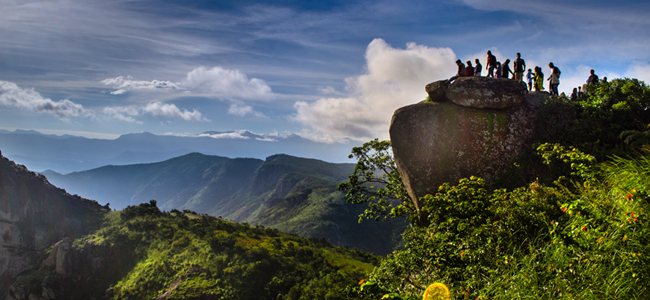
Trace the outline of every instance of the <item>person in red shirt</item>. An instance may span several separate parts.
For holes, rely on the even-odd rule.
[[[475,69],[472,66],[471,61],[467,61],[466,71],[466,75],[464,76],[474,76]]]

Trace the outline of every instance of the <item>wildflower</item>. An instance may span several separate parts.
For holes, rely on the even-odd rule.
[[[563,207],[561,208],[562,212],[566,212],[567,210],[567,208],[565,207]]]
[[[363,284],[365,281],[365,279],[362,279],[359,283],[359,285]]]
[[[632,212],[631,215],[631,217],[634,217],[634,214],[636,213]]]
[[[553,225],[554,225],[554,221],[551,221],[550,224]]]
[[[464,255],[464,254],[462,251],[460,255],[461,257],[461,259]]]
[[[587,226],[585,226],[587,225],[583,226],[581,230],[586,232],[587,230]]]
[[[625,241],[627,238],[627,236],[624,236],[622,240]]]
[[[633,194],[629,193],[626,197],[627,200],[632,200]]]
[[[602,237],[598,239],[599,244],[600,243],[602,239]]]

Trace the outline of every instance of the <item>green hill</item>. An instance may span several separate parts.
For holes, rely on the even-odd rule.
[[[405,222],[397,219],[387,223],[378,222],[357,224],[358,215],[363,213],[363,207],[347,203],[344,194],[337,189],[338,183],[345,181],[354,168],[354,164],[335,164],[313,159],[300,158],[282,154],[268,157],[265,161],[245,158],[235,159],[193,153],[158,163],[117,166],[107,166],[87,171],[63,175],[52,172],[43,172],[52,183],[74,193],[106,203],[115,208],[121,208],[155,199],[162,210],[191,210],[236,221],[262,225],[307,237],[325,238],[329,242],[336,245],[353,247],[381,254],[388,254],[402,242],[399,233],[407,226]]]
[[[52,299],[263,299],[346,299],[351,290],[377,262],[377,258],[369,253],[331,246],[323,240],[302,238],[260,226],[251,226],[191,212],[161,212],[153,201],[107,214],[102,227],[90,234],[76,239],[63,239],[44,253],[35,268],[18,276],[9,295],[10,299],[31,299],[35,296],[45,295]]]

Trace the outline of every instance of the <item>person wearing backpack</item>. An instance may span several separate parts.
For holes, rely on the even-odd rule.
[[[526,68],[525,60],[521,59],[521,55],[522,54],[518,53],[516,54],[517,58],[514,62],[514,76],[516,81],[522,81],[523,77],[523,74]]]
[[[487,53],[487,65],[486,67],[488,71],[488,73],[487,77],[495,77],[494,75],[494,71],[497,66],[497,61],[495,56],[488,50]]]
[[[551,61],[548,66],[552,70],[551,74],[547,80],[551,83],[549,88],[552,95],[559,95],[558,91],[558,87],[560,82],[559,80],[561,72]]]

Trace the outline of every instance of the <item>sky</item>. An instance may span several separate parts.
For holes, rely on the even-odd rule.
[[[520,52],[528,67],[541,66],[546,74],[551,61],[562,70],[560,92],[570,92],[573,87],[583,84],[592,68],[602,78],[635,77],[650,83],[650,1],[627,0],[609,1],[538,0],[314,1],[214,1],[64,0],[30,1],[0,0],[0,129],[19,129],[111,139],[127,133],[149,132],[161,135],[196,135],[208,131],[232,131],[247,130],[260,134],[286,135],[295,134],[324,144],[364,142],[374,138],[387,139],[391,116],[395,109],[424,100],[426,83],[452,77],[456,72],[456,58],[463,61],[479,59],[485,67],[486,50],[491,50],[500,62]]]

